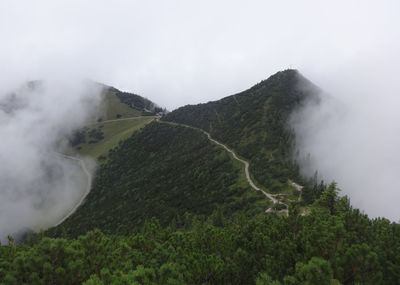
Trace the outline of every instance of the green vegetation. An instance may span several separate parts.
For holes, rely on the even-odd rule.
[[[186,218],[182,229],[176,229],[176,224],[173,219],[169,226],[163,226],[155,219],[148,220],[137,233],[126,236],[106,235],[97,230],[88,233],[75,239],[63,238],[53,239],[37,236],[25,245],[19,246],[0,247],[0,283],[9,284],[82,284],[153,284],[319,284],[398,284],[400,277],[400,225],[381,219],[370,220],[367,216],[350,208],[347,197],[339,198],[335,186],[331,185],[315,203],[313,213],[306,216],[298,215],[295,208],[289,217],[279,217],[273,214],[254,217],[237,216],[233,221],[223,217],[204,223],[195,218]]]
[[[100,108],[101,111],[98,117],[98,121],[110,120],[114,119],[134,117],[141,116],[154,116],[156,113],[164,111],[164,110],[151,101],[141,96],[131,93],[123,92],[115,88],[106,86],[104,91],[102,95],[103,99]]]
[[[105,161],[108,153],[111,149],[116,147],[123,140],[131,136],[133,132],[141,128],[153,120],[156,113],[163,110],[157,106],[151,101],[138,95],[130,93],[122,92],[117,89],[112,87],[104,86],[104,90],[102,94],[102,99],[99,110],[95,116],[89,120],[88,124],[84,128],[75,131],[69,139],[70,144],[78,154],[85,156],[90,156],[101,162]]]
[[[94,158],[105,158],[110,150],[118,146],[119,142],[128,138],[136,131],[143,127],[154,119],[154,117],[135,117],[137,118],[108,122],[103,122],[88,126],[78,131],[78,138],[84,138],[79,141],[82,143],[76,143],[72,145],[79,154],[85,156],[90,156]],[[77,135],[74,135],[74,141],[76,142]],[[103,134],[100,137],[99,133]]]
[[[316,178],[306,179],[300,177],[298,167],[292,153],[293,135],[286,122],[291,112],[303,104],[304,100],[318,100],[319,89],[293,69],[279,73],[243,92],[215,102],[183,107],[165,116],[162,121],[152,121],[153,117],[97,123],[77,132],[69,141],[83,153],[96,157],[107,157],[99,168],[91,191],[82,206],[62,224],[43,233],[32,235],[24,245],[16,245],[10,236],[8,247],[0,247],[0,284],[266,284],[400,284],[400,225],[384,219],[370,219],[358,210],[352,208],[347,197],[340,197],[335,182],[328,186]],[[250,163],[251,177],[268,191],[278,193],[281,200],[289,205],[289,215],[265,213],[265,209],[283,210],[285,205],[271,203],[265,196],[249,187],[243,169],[243,164],[236,160],[223,148],[211,142],[200,129],[210,132],[213,138],[227,145]],[[147,115],[160,111],[142,98],[130,97],[111,88],[119,103]],[[107,116],[121,118],[131,115],[111,108]],[[304,185],[301,201],[293,182]]]
[[[236,153],[250,162],[250,172],[257,182],[266,187],[269,192],[277,193],[288,190],[286,182],[290,179],[303,183],[307,183],[299,175],[297,163],[293,159],[291,151],[293,143],[293,133],[288,127],[287,120],[293,110],[299,107],[306,100],[313,98],[317,99],[318,88],[299,74],[296,70],[287,70],[273,75],[268,79],[241,93],[224,98],[220,100],[203,104],[184,106],[166,115],[162,120],[193,126],[204,130],[210,133],[212,137],[234,149]]]
[[[109,91],[115,93],[115,94],[121,102],[137,110],[142,111],[142,115],[153,115],[159,112],[166,111],[161,108],[157,106],[151,101],[138,95],[130,93],[124,92],[122,92],[114,88],[110,88]]]
[[[99,120],[109,120],[121,118],[136,117],[142,115],[142,109],[137,109],[130,106],[121,101],[117,95],[120,91],[116,89],[112,88],[108,88],[103,94],[103,99],[100,107],[101,113]],[[138,95],[130,94],[133,96],[137,96]],[[141,97],[143,101],[144,98]]]
[[[85,233],[90,230],[98,228],[108,234],[129,234],[140,228],[146,220],[156,216],[163,226],[168,225],[174,218],[178,227],[182,226],[185,219],[193,215],[197,216],[201,220],[206,220],[214,215],[219,211],[226,217],[232,217],[240,212],[251,216],[262,213],[269,207],[269,202],[262,194],[251,189],[244,179],[243,165],[238,163],[222,148],[209,141],[206,135],[200,131],[190,128],[162,123],[153,122],[138,132],[134,133],[132,137],[122,142],[118,148],[111,150],[108,156],[108,160],[99,170],[94,181],[93,187],[84,204],[68,219],[57,228],[48,230],[50,235],[59,235],[63,233],[74,236]]]

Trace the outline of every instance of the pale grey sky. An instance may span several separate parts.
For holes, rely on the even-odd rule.
[[[347,66],[379,58],[381,53],[397,51],[400,26],[398,14],[400,6],[398,1],[236,1],[229,0],[213,1],[161,0],[137,1],[73,0],[63,1],[39,0],[35,1],[3,0],[0,4],[0,71],[2,87],[28,79],[55,77],[86,77],[112,85],[118,88],[140,94],[171,110],[185,104],[213,100],[245,89],[279,70],[290,68],[298,68],[311,79],[323,85],[335,80],[334,74],[344,72]]]

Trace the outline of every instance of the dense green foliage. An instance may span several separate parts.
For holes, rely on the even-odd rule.
[[[293,69],[279,73],[243,92],[215,102],[180,108],[164,117],[164,122],[153,121],[109,151],[104,163],[98,170],[92,189],[83,205],[62,224],[43,233],[31,236],[26,244],[16,246],[10,236],[8,247],[0,247],[0,284],[283,284],[400,284],[400,225],[384,219],[370,219],[358,210],[351,208],[348,197],[340,197],[335,182],[328,186],[318,180],[318,175],[308,181],[301,177],[292,154],[293,134],[286,123],[291,112],[303,104],[304,100],[317,99],[318,89]],[[200,128],[208,132],[216,139],[228,145],[249,161],[252,176],[269,191],[283,194],[289,206],[289,217],[264,212],[271,204],[262,194],[250,188],[244,176],[243,164],[233,159],[226,150],[210,141]],[[93,127],[92,135],[85,133],[83,139],[99,139],[102,132],[106,138],[112,131],[119,132],[112,122],[102,128]],[[300,202],[292,192],[297,192],[291,184],[292,180],[305,185]],[[126,99],[121,91],[123,103],[131,107],[140,105]],[[113,108],[107,113],[117,117],[119,108]],[[142,113],[149,107],[143,99]],[[77,134],[76,141],[82,140],[82,135]],[[285,205],[274,204],[278,210]]]
[[[230,146],[241,156],[250,160],[250,170],[257,182],[267,187],[269,191],[288,193],[291,179],[307,184],[302,193],[302,201],[292,201],[288,217],[262,213],[270,206],[264,196],[249,187],[244,177],[243,165],[235,160],[222,148],[210,142],[202,132],[196,129],[169,123],[152,122],[113,149],[117,142],[127,137],[153,118],[141,118],[135,126],[129,121],[100,123],[75,134],[70,141],[76,145],[92,140],[92,153],[103,154],[105,161],[98,171],[92,189],[85,202],[67,221],[43,234],[33,235],[25,245],[14,245],[13,237],[9,237],[9,246],[0,246],[0,284],[264,284],[400,284],[400,226],[385,219],[371,219],[351,207],[347,197],[340,198],[335,183],[329,186],[317,181],[317,176],[307,182],[299,176],[296,164],[291,153],[293,135],[286,123],[289,114],[309,97],[319,93],[316,88],[295,71],[289,70],[277,74],[246,91],[214,102],[181,108],[164,117],[166,121],[188,125],[208,131],[216,139]],[[107,98],[106,119],[153,114],[156,110],[145,99],[132,96],[111,88]],[[104,150],[112,149],[105,159]]]
[[[119,148],[111,151],[105,164],[101,166],[95,178],[93,187],[84,204],[68,219],[61,226],[49,231],[59,235],[64,231],[71,235],[83,234],[97,227],[106,233],[121,234],[131,233],[139,228],[146,220],[156,216],[164,226],[168,224],[175,218],[180,227],[188,214],[204,216],[204,220],[218,210],[226,216],[230,216],[238,212],[244,212],[250,215],[261,213],[268,208],[268,202],[262,194],[253,190],[241,180],[244,173],[242,165],[237,163],[224,149],[213,144],[201,131],[190,128],[163,123],[153,122],[122,143]]]
[[[156,219],[146,222],[138,233],[127,236],[105,235],[98,231],[90,232],[76,239],[62,239],[38,238],[29,244],[21,246],[0,247],[0,279],[5,284],[82,284],[134,284],[276,284],[397,284],[400,280],[400,225],[381,219],[370,220],[366,215],[350,208],[347,198],[338,198],[335,185],[331,185],[315,203],[313,213],[306,216],[298,215],[295,209],[289,217],[281,217],[271,214],[250,218],[242,216],[226,222],[223,227],[201,222],[196,219],[186,220],[187,230],[175,230],[174,225],[163,227]]]
[[[231,147],[241,156],[250,161],[250,170],[256,181],[267,188],[271,192],[281,192],[289,178],[301,182],[297,165],[293,160],[291,150],[293,142],[293,134],[288,127],[287,120],[293,110],[299,107],[303,102],[311,97],[317,98],[318,88],[299,74],[296,70],[287,70],[276,74],[245,91],[216,101],[203,104],[184,106],[166,115],[163,120],[194,126],[210,133],[212,137]]]

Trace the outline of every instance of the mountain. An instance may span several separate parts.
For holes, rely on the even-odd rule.
[[[253,214],[264,212],[269,206],[262,194],[252,190],[246,182],[242,168],[228,153],[208,140],[202,132],[194,129],[157,122],[152,122],[128,139],[121,143],[119,147],[111,151],[107,161],[99,170],[94,181],[93,188],[87,197],[85,203],[66,221],[55,229],[50,229],[50,233],[59,235],[65,233],[72,235],[83,234],[92,229],[98,228],[107,233],[122,234],[128,234],[137,231],[145,221],[157,216],[163,226],[169,225],[174,219],[178,226],[183,226],[186,219],[194,215],[203,220],[219,211],[228,216],[238,212]]]
[[[214,102],[192,106],[185,106],[152,121],[119,143],[107,153],[95,176],[92,189],[83,204],[59,226],[32,236],[24,245],[15,246],[13,238],[9,236],[9,246],[0,246],[0,284],[258,284],[398,284],[400,279],[400,225],[381,218],[373,219],[351,206],[348,196],[341,197],[335,183],[328,186],[300,176],[292,151],[294,135],[287,122],[292,112],[310,100],[319,100],[320,90],[295,70],[285,70],[245,91]]]
[[[156,217],[164,227],[176,220],[179,227],[184,225],[185,216],[191,215],[202,220],[217,214],[232,218],[239,213],[254,216],[269,211],[286,209],[291,201],[298,199],[299,194],[292,182],[300,180],[296,163],[292,160],[291,147],[293,135],[285,124],[291,112],[310,96],[318,96],[313,92],[300,90],[318,90],[295,70],[280,72],[246,91],[217,101],[199,105],[182,107],[164,116],[161,121],[154,121],[112,150],[96,175],[92,189],[85,202],[71,217],[58,227],[49,231],[53,235],[64,233],[75,236],[97,228],[107,233],[127,234],[137,231],[149,218]],[[236,159],[225,149],[208,138],[204,131],[210,132],[211,137],[228,146],[240,156],[250,162],[250,176],[263,190],[265,195],[260,191],[255,191],[246,179],[243,163]],[[285,194],[275,198],[267,193]],[[273,205],[273,201],[280,201],[280,204]]]
[[[212,137],[226,144],[250,162],[250,171],[258,183],[264,186],[273,193],[281,192],[289,187],[287,183],[288,179],[301,180],[296,163],[293,161],[292,148],[294,134],[289,128],[287,120],[292,112],[308,100],[318,100],[320,90],[295,70],[288,70],[279,72],[249,89],[240,93],[226,97],[220,100],[203,104],[184,106],[166,115],[162,120],[193,126],[209,132]]]

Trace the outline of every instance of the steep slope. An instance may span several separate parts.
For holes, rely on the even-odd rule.
[[[157,217],[163,225],[169,225],[174,218],[178,226],[182,226],[186,216],[196,215],[200,219],[207,219],[211,214],[229,217],[240,212],[249,215],[255,215],[264,212],[271,204],[262,194],[250,188],[245,177],[242,164],[232,158],[224,149],[208,140],[207,136],[199,130],[157,122],[153,122],[122,143],[119,148],[112,150],[107,163],[102,166],[96,176],[93,187],[84,204],[68,219],[58,227],[49,231],[51,235],[58,235],[64,232],[70,235],[82,234],[95,228],[99,228],[106,233],[125,234],[133,232],[141,227],[147,218]]]
[[[103,85],[104,90],[102,95],[103,99],[101,107],[101,115],[100,120],[109,120],[129,117],[142,116],[152,116],[163,110],[159,107],[153,102],[148,99],[136,94],[121,91],[113,87]]]
[[[330,184],[314,202],[308,215],[300,215],[299,207],[293,207],[288,217],[261,214],[267,205],[258,192],[249,190],[241,162],[229,155],[230,149],[220,145],[222,139],[215,140],[193,125],[197,118],[189,118],[185,107],[180,117],[185,123],[153,121],[112,151],[108,160],[99,170],[94,188],[84,205],[62,225],[49,231],[50,235],[74,236],[95,227],[103,229],[108,235],[96,230],[73,239],[65,238],[52,239],[39,235],[33,236],[29,243],[19,246],[9,236],[9,246],[0,246],[0,283],[9,284],[227,284],[397,284],[400,279],[400,225],[381,218],[373,219],[351,206],[348,198],[339,196],[335,183]],[[270,109],[275,109],[276,133],[289,138],[268,145],[270,133],[261,127],[269,129],[268,122],[255,122],[250,126],[243,123],[244,130],[252,139],[265,138],[258,147],[258,155],[282,159],[288,157],[292,138],[285,124],[288,114],[305,100],[316,98],[319,90],[300,77],[295,80],[294,89],[288,91],[294,98],[281,106],[272,96],[286,96],[282,87],[276,88],[276,94],[265,89],[258,99]],[[226,128],[236,129],[227,123],[230,119],[219,101],[192,108],[206,113],[211,105],[216,107]],[[242,133],[238,132],[237,139],[228,142],[238,148],[242,147]],[[258,123],[261,134],[248,131]],[[286,79],[295,73],[289,71],[279,75]],[[247,116],[258,114],[257,105],[253,105],[255,112]],[[285,170],[285,163],[280,163],[278,168]],[[219,135],[227,131],[219,127]],[[243,99],[242,103],[252,105]],[[159,217],[160,221],[149,217]],[[120,234],[133,233],[127,236]]]
[[[98,110],[88,121],[86,126],[76,131],[70,138],[70,143],[76,152],[80,155],[92,157],[101,161],[105,159],[109,150],[117,146],[120,141],[125,139],[132,135],[132,133],[141,128],[153,120],[155,115],[163,110],[153,102],[141,96],[131,93],[123,92],[113,87],[102,85],[103,91],[101,95],[102,100]]]
[[[291,112],[308,98],[317,96],[318,89],[300,75],[296,70],[280,72],[246,91],[215,102],[193,106],[185,106],[165,116],[161,122],[153,122],[111,151],[107,161],[100,169],[94,182],[94,186],[85,203],[78,211],[57,228],[52,230],[52,234],[60,234],[64,230],[71,235],[81,234],[96,227],[108,233],[129,233],[138,229],[147,218],[158,217],[163,225],[169,224],[174,218],[182,222],[185,212],[205,219],[220,209],[223,215],[228,216],[241,212],[251,215],[261,214],[271,207],[277,200],[283,202],[274,204],[277,210],[286,209],[290,201],[297,201],[299,192],[293,186],[292,179],[300,180],[297,167],[291,156],[292,132],[287,128],[286,121]],[[235,158],[217,142],[225,144],[246,160]],[[250,178],[246,179],[244,168],[245,160],[250,162]],[[267,193],[282,193],[286,196],[272,196]],[[263,191],[253,184],[263,185]],[[207,137],[202,130],[210,133],[211,137]]]
[[[319,89],[305,78],[296,70],[285,70],[276,74],[245,91],[216,101],[203,104],[184,106],[166,115],[162,120],[193,126],[204,130],[210,133],[212,137],[226,144],[237,152],[241,156],[250,161],[250,172],[258,183],[266,187],[270,191],[275,193],[289,190],[293,188],[287,183],[289,179],[301,180],[296,163],[292,159],[291,149],[293,142],[293,134],[288,127],[287,120],[292,112],[307,100],[312,99],[318,99]]]

